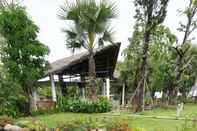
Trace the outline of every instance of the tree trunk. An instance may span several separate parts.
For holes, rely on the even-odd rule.
[[[182,74],[182,69],[181,71],[183,58],[182,56],[178,56],[176,63],[175,74],[175,76],[173,80],[170,80],[170,84],[168,85],[170,85],[169,90],[169,104],[173,105],[177,103],[177,94],[179,91],[179,86],[178,88],[179,83],[178,83],[180,79]]]
[[[25,96],[26,96],[27,100],[27,105],[28,105],[27,109],[27,113],[30,114],[31,114],[31,111],[33,111],[37,110],[37,96],[36,92],[33,88],[33,87],[28,85],[23,87],[26,87],[24,88],[23,88]]]
[[[147,63],[148,53],[149,48],[150,34],[150,30],[149,30],[145,32],[144,37],[144,42],[142,61],[140,68],[139,78],[137,88],[136,94],[135,94],[133,102],[133,111],[135,112],[139,112],[144,111],[144,103],[145,87],[145,83],[147,75],[146,74]]]
[[[29,99],[28,97],[29,103],[28,101],[29,105],[31,111],[36,111],[37,109],[37,104],[34,92],[31,93],[33,94],[29,94]]]
[[[95,64],[94,54],[93,50],[88,53],[90,53],[89,58],[89,77],[90,79],[89,80],[90,96],[89,96],[92,101],[97,100],[97,96],[96,81],[96,71],[95,67],[96,69]]]

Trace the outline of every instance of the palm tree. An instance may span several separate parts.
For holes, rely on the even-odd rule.
[[[66,33],[67,39],[66,44],[68,48],[71,48],[74,52],[76,48],[77,49],[82,48],[86,49],[89,53],[89,76],[90,80],[89,85],[91,90],[91,94],[90,98],[94,100],[97,98],[96,93],[96,88],[95,81],[96,77],[95,64],[94,53],[94,49],[100,46],[103,46],[105,41],[107,41],[113,43],[112,40],[112,31],[109,27],[111,19],[115,18],[117,16],[116,11],[116,7],[114,3],[106,2],[108,1],[104,0],[98,3],[94,0],[77,0],[74,2],[67,1],[65,2],[67,3],[60,7],[60,11],[59,15],[61,20],[68,21],[72,21],[72,27],[71,25],[69,29],[66,29],[62,30]]]

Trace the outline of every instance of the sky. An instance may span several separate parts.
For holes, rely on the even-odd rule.
[[[50,54],[47,58],[50,62],[72,55],[71,51],[67,49],[66,48],[65,43],[66,45],[66,39],[65,34],[60,30],[65,27],[69,24],[59,19],[57,16],[59,8],[64,2],[64,0],[23,0],[23,5],[26,6],[27,10],[28,13],[31,18],[40,29],[40,31],[38,35],[39,40],[50,48]],[[121,55],[122,50],[128,46],[129,42],[128,43],[128,38],[132,36],[133,29],[134,23],[135,25],[135,20],[133,17],[135,14],[135,8],[133,4],[133,0],[110,0],[116,2],[118,10],[119,13],[117,18],[113,20],[112,25],[113,28],[115,32],[114,34],[114,38],[116,42],[120,42],[122,43],[119,58],[120,61],[124,58]],[[181,16],[178,12],[179,9],[184,9],[186,6],[189,0],[170,0],[168,8],[168,13],[165,21],[164,24],[171,29],[172,32],[177,35],[180,39],[182,38],[182,34],[178,33],[176,29],[178,28],[180,20],[181,21],[185,21],[185,18]]]

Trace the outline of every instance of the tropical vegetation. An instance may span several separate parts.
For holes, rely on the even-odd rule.
[[[30,17],[26,9],[21,2],[9,1],[5,0],[0,2],[0,129],[7,124],[15,124],[21,127],[36,130],[44,130],[50,128],[58,130],[86,130],[103,129],[111,131],[147,131],[145,130],[192,131],[197,130],[196,111],[197,96],[191,96],[190,92],[197,79],[197,47],[195,38],[197,27],[197,0],[188,0],[186,8],[178,11],[185,19],[181,21],[177,32],[183,34],[183,37],[176,34],[168,27],[164,23],[167,18],[168,5],[171,0],[137,0],[133,1],[135,8],[135,24],[130,38],[128,38],[130,44],[122,51],[123,59],[117,63],[115,73],[119,74],[113,79],[111,90],[111,100],[100,95],[104,83],[102,79],[97,79],[96,68],[95,53],[97,49],[101,49],[106,45],[115,43],[114,38],[112,24],[112,20],[117,18],[118,12],[116,3],[106,0],[97,1],[95,0],[83,0],[67,1],[59,7],[58,18],[64,22],[62,33],[65,34],[65,40],[66,47],[74,53],[82,49],[88,53],[88,88],[89,92],[87,93],[88,99],[83,99],[79,96],[80,92],[74,84],[69,88],[67,97],[62,95],[59,86],[57,86],[57,101],[50,101],[50,97],[49,83],[39,83],[38,80],[45,76],[49,64],[46,58],[49,54],[49,48],[38,40],[39,28]],[[39,99],[48,102],[48,107],[42,109],[36,101],[35,98],[37,92],[45,98]],[[155,97],[158,92],[163,95],[159,98]],[[52,109],[50,106],[51,102],[53,105]]]
[[[66,43],[67,47],[72,49],[73,50],[82,48],[86,49],[89,53],[89,75],[90,79],[89,86],[91,91],[90,96],[92,100],[96,100],[97,98],[96,87],[96,80],[95,82],[96,75],[95,62],[94,57],[95,49],[99,47],[104,45],[105,42],[108,42],[113,43],[112,33],[113,33],[111,28],[110,27],[110,20],[116,18],[117,14],[116,4],[105,1],[101,1],[98,3],[94,0],[77,0],[74,2],[67,2],[67,4],[61,6],[60,12],[59,15],[62,20],[67,21],[71,21],[72,25],[67,29],[63,29],[63,32],[65,32],[67,37],[66,38]]]

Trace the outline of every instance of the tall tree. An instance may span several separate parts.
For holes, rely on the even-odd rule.
[[[171,68],[174,58],[173,60],[171,49],[176,40],[176,36],[175,35],[171,33],[170,29],[162,25],[159,25],[155,30],[151,38],[147,61],[148,65],[148,69],[147,74],[148,72],[149,78],[146,84],[147,90],[145,91],[150,91],[153,98],[154,96],[155,91],[162,91],[165,89],[167,80],[170,76],[172,71]],[[127,85],[128,83],[129,87],[132,87],[133,93],[136,88],[137,84],[137,80],[139,79],[139,68],[143,44],[142,37],[143,39],[143,31],[139,29],[145,28],[142,26],[137,25],[136,27],[135,25],[135,30],[131,39],[130,37],[130,43],[128,47],[124,50],[125,59],[123,63],[124,66],[121,66],[122,73],[125,74],[127,79]]]
[[[180,91],[181,86],[182,80],[181,80],[184,76],[184,72],[188,69],[191,62],[193,58],[191,55],[192,46],[191,45],[192,40],[194,40],[194,38],[191,38],[192,33],[197,29],[197,0],[189,0],[189,4],[184,11],[181,11],[181,12],[185,17],[186,15],[187,20],[185,24],[182,22],[180,22],[180,26],[178,29],[178,31],[182,32],[184,34],[183,39],[182,41],[178,41],[176,47],[174,48],[176,52],[176,59],[174,69],[174,74],[173,81],[171,81],[172,93],[171,92],[172,96],[173,97],[177,98],[176,97],[177,92]]]
[[[1,11],[0,16],[0,32],[5,39],[6,41],[4,46],[3,47],[2,52],[1,59],[9,74],[13,81],[19,84],[23,91],[23,92],[27,99],[29,103],[29,105],[31,109],[35,107],[35,102],[33,98],[33,93],[36,86],[37,80],[43,75],[45,68],[45,66],[47,62],[45,60],[45,56],[49,54],[49,49],[44,45],[37,40],[37,34],[39,30],[32,20],[28,17],[27,13],[24,8],[17,4],[12,3],[11,6],[7,6]]]
[[[130,42],[129,46],[123,51],[123,54],[125,58],[123,65],[124,69],[121,69],[123,74],[127,75],[127,83],[131,88],[132,86],[132,92],[137,86],[138,79],[139,77],[139,65],[141,60],[140,59],[142,52],[142,46],[143,32],[140,30],[141,26],[137,24],[134,26],[134,30],[132,38],[129,38],[129,42]]]
[[[90,79],[91,99],[96,99],[97,96],[96,91],[96,85],[95,81],[96,75],[95,69],[94,50],[96,48],[99,46],[103,46],[104,45],[104,41],[107,41],[113,43],[112,36],[112,32],[109,26],[110,24],[110,20],[116,17],[116,7],[114,3],[106,2],[108,1],[103,0],[99,3],[98,3],[94,0],[76,0],[76,2],[69,2],[67,0],[67,4],[61,6],[61,11],[59,15],[62,20],[68,21],[72,21],[73,25],[68,29],[64,30],[66,34],[67,38],[67,47],[73,49],[73,51],[76,49],[82,48],[86,49],[89,53],[89,75]]]
[[[136,14],[135,18],[142,24],[144,24],[143,41],[142,58],[141,64],[139,69],[140,69],[139,77],[135,95],[133,101],[133,111],[136,112],[140,112],[144,110],[144,97],[145,85],[147,77],[147,61],[149,46],[150,40],[153,33],[156,27],[162,23],[163,23],[164,20],[166,16],[168,1],[170,0],[137,0],[135,1],[134,1],[136,8]]]
[[[155,31],[154,31],[152,39],[150,45],[149,57],[148,62],[148,66],[149,70],[148,71],[149,76],[148,83],[147,81],[151,94],[152,98],[154,99],[155,90],[156,91],[163,91],[165,92],[168,79],[171,78],[172,68],[172,66],[174,59],[172,51],[173,44],[176,42],[176,37],[175,35],[171,33],[170,29],[162,25],[160,27],[159,25]]]

